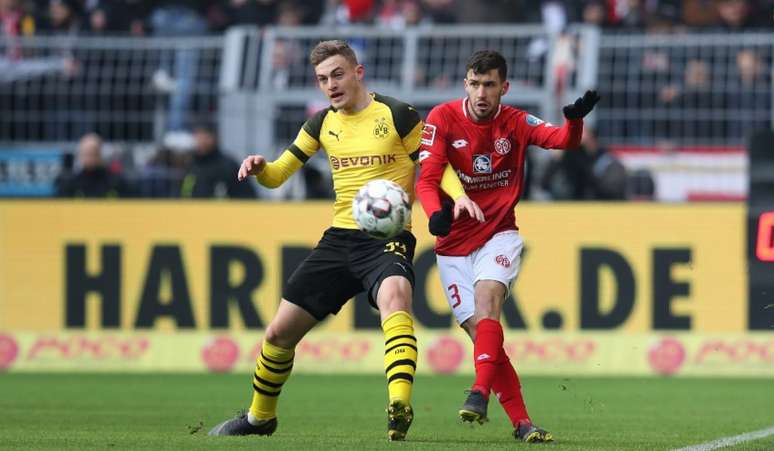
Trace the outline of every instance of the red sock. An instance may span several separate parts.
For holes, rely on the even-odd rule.
[[[476,337],[474,343],[474,361],[476,377],[472,390],[480,391],[484,396],[488,398],[498,367],[497,363],[502,349],[503,341],[503,332],[501,324],[497,321],[490,319],[484,319],[479,321],[476,328]]]
[[[507,355],[504,350],[501,350],[498,362],[496,374],[492,385],[492,389],[509,418],[515,427],[521,422],[530,420],[523,398],[519,378]]]

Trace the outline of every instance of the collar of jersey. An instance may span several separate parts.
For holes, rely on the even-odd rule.
[[[331,106],[331,110],[336,113],[339,113],[341,117],[350,118],[356,118],[367,112],[376,102],[375,97],[375,93],[369,91],[369,95],[371,98],[371,102],[364,108],[356,113],[352,114],[346,114]]]
[[[471,123],[477,125],[487,125],[493,122],[498,117],[502,110],[502,103],[498,104],[498,109],[495,115],[490,119],[484,121],[478,122],[474,120],[468,116],[467,108],[468,98],[466,97],[462,99],[461,106],[464,117]]]

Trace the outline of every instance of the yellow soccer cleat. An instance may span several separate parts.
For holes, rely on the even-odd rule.
[[[553,442],[553,437],[551,433],[540,428],[529,422],[519,423],[513,434],[515,439],[529,443]]]
[[[404,440],[408,430],[413,420],[413,410],[411,406],[399,401],[394,401],[389,404],[387,409],[388,419],[388,439],[391,441],[400,441]]]

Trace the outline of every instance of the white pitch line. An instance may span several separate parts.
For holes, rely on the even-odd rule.
[[[677,449],[672,451],[708,451],[717,449],[736,445],[745,442],[759,439],[774,435],[774,426],[765,429],[746,433],[734,436],[719,439],[709,442]]]

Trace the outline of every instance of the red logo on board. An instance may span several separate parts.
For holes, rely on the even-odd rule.
[[[219,337],[210,341],[202,348],[201,355],[203,361],[208,369],[213,372],[226,372],[232,369],[239,356],[239,347],[235,341],[227,337]]]
[[[684,362],[686,357],[686,351],[682,342],[674,338],[664,338],[651,348],[648,353],[648,360],[653,370],[657,373],[663,375],[671,375],[675,373],[680,369]]]
[[[444,374],[454,373],[464,360],[465,350],[462,344],[457,339],[447,336],[442,336],[435,341],[428,349],[426,356],[431,368],[435,373]]]
[[[12,336],[7,335],[0,335],[0,371],[9,368],[13,363],[18,355],[19,349],[18,345]]]

